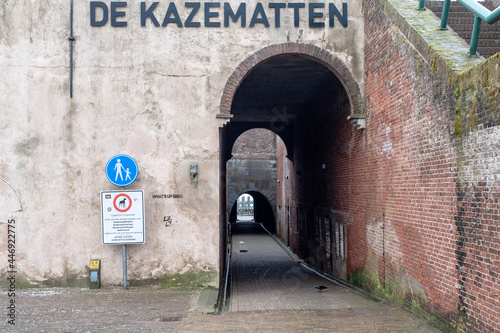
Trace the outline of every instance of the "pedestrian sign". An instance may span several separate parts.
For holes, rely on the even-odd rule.
[[[134,182],[137,177],[138,173],[138,167],[136,161],[131,157],[122,153],[111,158],[108,162],[105,169],[106,176],[111,183],[117,186],[121,186],[122,187],[127,186]]]

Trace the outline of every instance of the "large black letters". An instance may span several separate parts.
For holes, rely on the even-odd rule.
[[[212,12],[211,13],[210,8],[215,7],[220,7],[220,3],[218,2],[207,2],[204,4],[205,22],[205,27],[220,27],[220,22],[211,22],[210,19],[212,17],[218,17],[220,13],[216,12]]]
[[[178,27],[182,27],[182,23],[180,19],[180,17],[174,2],[170,2],[169,6],[165,15],[164,20],[162,24],[163,27],[165,27],[170,23],[176,23]],[[172,16],[173,15],[172,19],[170,16]]]
[[[257,3],[254,13],[251,19],[249,27],[250,26],[251,27],[255,26],[256,23],[261,23],[265,25],[265,27],[269,27],[269,23],[266,14],[262,5],[262,3]],[[259,19],[259,13],[261,17]]]
[[[286,4],[284,3],[269,3],[269,8],[274,8],[275,10],[275,27],[280,27],[280,9],[282,8],[286,8]]]
[[[121,11],[117,11],[116,7],[125,7],[127,6],[127,2],[111,2],[111,26],[123,27],[128,25],[126,21],[117,21],[117,17],[123,17],[125,16],[125,12]]]
[[[193,8],[189,15],[188,16],[184,24],[185,27],[200,27],[202,23],[198,22],[191,22],[198,11],[200,7],[200,2],[186,2],[185,5],[185,7],[189,8]]]
[[[141,26],[145,26],[146,24],[146,19],[149,17],[154,25],[158,27],[160,25],[158,21],[153,13],[154,10],[159,3],[160,2],[154,2],[146,11],[146,6],[145,2],[141,2]]]
[[[348,25],[348,16],[347,3],[343,3],[342,6],[343,15],[342,16],[336,6],[332,3],[330,3],[329,6],[329,25],[330,27],[334,27],[334,16],[336,16],[343,27],[347,27]]]
[[[111,17],[111,26],[118,27],[123,27],[127,26],[127,21],[118,21],[117,18],[126,16],[124,11],[118,11],[116,7],[126,7],[128,2],[111,2],[110,6],[111,8],[111,14],[109,15],[109,10],[108,6],[104,2],[98,1],[90,1],[90,22],[91,26],[104,26],[108,21],[110,15]],[[99,7],[102,11],[102,19],[97,20],[96,15],[96,11]]]
[[[103,2],[99,1],[91,1],[90,4],[90,20],[91,26],[102,26],[106,24],[108,20],[108,9],[107,5]],[[98,7],[102,9],[103,16],[101,20],[99,21],[96,20],[96,8]]]
[[[245,27],[246,25],[246,3],[241,3],[236,13],[234,13],[229,3],[224,3],[224,27],[228,27],[229,25],[229,19],[230,17],[233,22],[237,22],[238,18],[241,17],[241,27]]]
[[[348,3],[343,2],[341,11],[334,3],[328,3],[328,10],[325,2],[308,2],[308,9],[309,28],[324,28],[328,17],[328,27],[335,27],[335,17],[343,27],[348,27]],[[90,1],[90,26],[105,26],[109,20],[112,27],[126,27],[128,23],[125,18],[126,14],[125,10],[120,8],[127,7],[127,1],[111,1],[107,4],[102,1]],[[203,23],[205,27],[221,27],[222,21],[220,10],[221,2],[204,2],[202,15],[205,17],[196,19],[202,5],[202,2],[188,2],[183,3],[186,8],[187,17],[184,22],[185,27],[200,27]],[[300,10],[306,7],[306,3],[296,2],[269,2],[268,7],[268,12],[274,11],[274,27],[281,27],[281,17],[284,11],[292,11],[286,15],[293,15],[293,23],[294,27],[300,27]],[[230,21],[237,24],[239,19],[241,27],[247,27],[246,2],[240,2],[235,12],[229,2],[223,2],[223,27],[230,27]],[[141,26],[146,26],[146,22],[149,18],[155,27],[161,26],[154,12],[160,2],[156,1],[147,6],[147,1],[140,1],[140,20]],[[249,27],[253,27],[257,24],[262,24],[266,27],[270,26],[267,13],[261,2],[257,2],[249,23]],[[184,27],[174,1],[170,1],[161,25],[165,27],[170,23],[174,23],[179,27]]]

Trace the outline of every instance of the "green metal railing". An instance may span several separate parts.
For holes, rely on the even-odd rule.
[[[481,22],[484,21],[489,24],[493,24],[500,20],[500,6],[493,11],[491,11],[475,1],[476,0],[458,0],[461,4],[471,11],[475,16],[470,45],[469,56],[477,56],[477,49],[480,30]],[[447,24],[450,6],[450,0],[444,0],[443,8],[440,27],[441,30],[447,30]],[[419,0],[418,10],[425,10],[425,0]]]

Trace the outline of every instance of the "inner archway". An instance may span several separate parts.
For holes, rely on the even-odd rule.
[[[231,157],[227,163],[227,182],[229,218],[229,223],[233,223],[244,218],[238,218],[238,212],[242,205],[249,205],[249,196],[252,201],[252,221],[264,224],[268,231],[274,233],[276,229],[276,205],[277,149],[277,144],[282,144],[282,140],[273,132],[267,129],[255,128],[241,134],[232,146]],[[247,196],[243,201],[242,196]]]

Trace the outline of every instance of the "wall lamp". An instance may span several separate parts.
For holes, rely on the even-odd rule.
[[[192,180],[195,180],[197,176],[198,172],[198,165],[196,164],[191,164],[190,167],[190,175]]]

